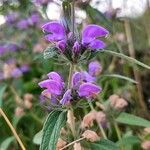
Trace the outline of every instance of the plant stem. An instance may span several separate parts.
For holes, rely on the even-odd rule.
[[[60,149],[61,150],[63,150],[68,147],[80,141],[85,139],[85,137],[83,137],[79,139],[72,142]]]
[[[73,37],[73,41],[75,37],[75,1],[73,0],[72,5],[72,13],[71,11],[72,15],[71,13],[72,17],[72,27]]]
[[[2,109],[1,107],[0,109],[0,113],[5,120],[8,125],[10,128],[15,137],[19,144],[22,150],[26,150],[26,149],[18,135],[15,129],[12,125],[8,118]]]
[[[75,123],[75,119],[72,107],[71,108],[71,104],[68,109],[68,115],[67,116],[68,122],[70,126],[70,128],[75,139],[76,137]],[[74,64],[70,64],[69,75],[68,80],[68,84],[67,89],[71,89],[71,83],[72,77],[74,70]]]
[[[107,139],[107,137],[105,132],[101,124],[102,123],[100,123],[96,121],[98,125],[102,135],[104,139]],[[93,106],[91,102],[92,101],[88,101],[88,103],[92,111],[96,111]]]
[[[143,110],[145,110],[146,114],[147,112],[147,108],[144,102],[143,90],[142,89],[141,79],[140,72],[135,68],[133,68],[133,71],[135,79],[138,83],[137,85],[137,89],[139,101],[139,103]],[[135,58],[135,51],[133,43],[132,35],[131,30],[130,23],[128,19],[125,19],[124,22],[125,29],[128,45],[129,55],[133,58]]]
[[[74,70],[74,64],[70,64],[69,73],[68,81],[68,85],[67,88],[70,89],[71,87],[71,83],[72,77]]]
[[[112,122],[114,123],[114,125],[117,135],[119,141],[121,139],[121,135],[120,130],[116,121]]]

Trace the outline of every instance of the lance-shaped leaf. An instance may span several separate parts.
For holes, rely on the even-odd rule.
[[[62,112],[62,111],[55,110],[51,112],[48,116],[44,124],[43,129],[43,134],[42,141],[40,146],[40,150],[52,150],[56,149],[56,144],[60,134],[60,130],[64,125],[66,121],[66,116],[67,116],[65,111]]]
[[[99,52],[102,52],[116,56],[126,60],[131,63],[134,64],[138,65],[147,69],[150,69],[150,66],[143,63],[131,57],[125,55],[121,53],[119,53],[109,50],[104,50]]]
[[[124,112],[120,114],[116,119],[117,122],[120,123],[131,125],[135,126],[150,127],[150,121],[147,120],[137,116],[131,114],[125,113]]]
[[[103,139],[100,139],[102,140],[93,143],[89,142],[85,142],[83,143],[84,147],[86,147],[92,150],[119,150],[119,148],[116,144],[111,141]]]

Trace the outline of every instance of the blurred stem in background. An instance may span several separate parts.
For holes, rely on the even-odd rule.
[[[140,109],[140,106],[142,110],[147,117],[149,116],[148,110],[145,102],[144,101],[143,91],[142,87],[141,78],[140,72],[138,71],[136,67],[134,68],[133,69],[134,77],[136,82],[138,82],[138,84],[136,84],[137,88],[138,99],[140,99],[137,102],[137,104]],[[131,29],[130,22],[128,18],[126,17],[125,17],[124,21],[125,35],[126,33],[127,42],[128,46],[129,56],[135,59],[136,58],[136,54],[133,41]],[[124,10],[127,6],[127,1],[124,0]]]
[[[8,118],[2,109],[1,107],[0,109],[0,113],[5,120],[11,130],[19,144],[22,150],[26,150],[26,149],[18,135],[15,129],[12,125]]]
[[[140,72],[136,69],[138,68],[133,68],[133,71],[136,82],[137,82],[139,83],[135,85],[137,85],[137,90],[139,101],[139,103],[142,108],[142,110],[146,112],[147,114],[147,109],[146,105],[144,101],[143,90],[142,91],[141,77]],[[124,23],[126,35],[128,46],[129,53],[130,57],[135,58],[136,55],[135,52],[133,41],[132,37],[131,28],[130,24],[129,19],[125,18]]]

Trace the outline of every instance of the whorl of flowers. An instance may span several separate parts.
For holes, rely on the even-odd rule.
[[[52,22],[50,22],[42,26],[43,32],[44,30],[46,40],[54,44],[57,49],[59,53],[63,53],[69,60],[75,63],[79,60],[80,56],[82,55],[86,52],[95,52],[106,47],[106,45],[102,40],[98,39],[101,38],[105,36],[109,33],[106,29],[100,26],[92,24],[87,26],[82,30],[81,37],[75,35],[75,38],[72,32],[67,30],[61,23],[54,21]]]
[[[48,74],[47,75],[49,79],[47,79],[43,81],[40,82],[39,85],[41,88],[45,88],[46,89],[42,92],[42,96],[43,95],[50,99],[52,104],[57,104],[59,103],[63,105],[69,104],[73,101],[80,100],[81,98],[84,99],[90,99],[95,98],[95,96],[101,92],[101,87],[97,85],[96,86],[95,80],[96,82],[96,76],[100,69],[101,69],[100,64],[98,66],[98,62],[94,61],[89,64],[89,67],[88,72],[84,71],[76,72],[72,75],[71,83],[71,87],[69,88],[68,89],[65,85],[65,83],[62,78],[59,74],[55,72],[51,72]],[[97,66],[93,66],[92,64],[97,62]]]

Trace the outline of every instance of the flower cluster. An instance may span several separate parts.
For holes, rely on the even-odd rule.
[[[11,13],[5,16],[6,23],[10,25],[10,24],[20,29],[26,29],[31,26],[39,25],[41,23],[41,19],[40,15],[36,12],[32,12],[31,15],[26,18],[23,18],[19,19],[20,17],[18,13],[14,12]]]
[[[84,52],[94,52],[100,49],[101,49],[105,48],[106,44],[98,38],[100,38],[106,36],[109,32],[104,28],[100,26],[92,24],[85,27],[82,32],[81,37],[81,38],[75,34],[75,35],[70,31],[65,28],[61,23],[54,21],[52,22],[50,22],[44,25],[43,26],[42,28],[46,35],[45,36],[46,40],[47,40],[55,45],[58,50],[59,53],[63,53],[69,60],[75,63],[77,62],[77,61]]]
[[[9,52],[14,52],[16,51],[20,48],[17,44],[13,43],[3,44],[5,43],[1,44],[0,45],[0,55],[2,55]]]
[[[55,72],[51,72],[47,75],[49,79],[45,80],[40,82],[39,85],[42,88],[47,88],[41,93],[52,100],[50,102],[54,104],[59,103],[63,105],[69,104],[73,101],[81,99],[81,98],[85,99],[90,99],[95,98],[96,95],[101,92],[101,87],[95,84],[96,78],[97,75],[101,72],[101,68],[100,64],[96,61],[89,63],[88,73],[87,71],[84,71],[76,72],[72,75],[71,86],[66,88],[65,89],[65,84],[62,78],[59,74]]]
[[[28,72],[30,68],[29,67],[27,64],[24,64],[20,65],[20,67],[17,66],[17,64],[16,60],[12,59],[10,59],[6,61],[3,66],[1,70],[0,68],[0,80],[2,80],[10,78],[18,78],[24,74],[22,73],[24,73]]]

